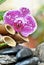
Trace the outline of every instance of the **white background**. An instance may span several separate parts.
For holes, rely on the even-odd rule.
[[[34,12],[32,13],[35,13],[39,7],[41,5],[39,4],[44,4],[44,0],[7,0],[7,1],[0,5],[0,12],[2,10],[6,10],[15,9],[19,9],[21,7],[27,7],[32,11]]]

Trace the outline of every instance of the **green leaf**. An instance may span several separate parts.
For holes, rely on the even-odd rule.
[[[3,20],[3,16],[6,11],[0,11],[0,21]]]
[[[8,46],[7,45],[6,43],[1,43],[0,46],[0,48],[4,46]]]
[[[0,0],[0,5],[4,2],[7,0]]]

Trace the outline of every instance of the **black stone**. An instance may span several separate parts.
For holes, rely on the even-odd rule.
[[[30,49],[26,48],[22,48],[16,55],[17,60],[21,60],[25,58],[27,58],[30,57],[28,58],[33,57],[33,53]]]
[[[11,47],[0,50],[0,55],[13,55],[11,54],[16,55],[16,52],[17,54],[20,50],[20,49],[24,48],[22,46],[18,45],[14,48]]]
[[[16,65],[38,65],[39,59],[37,57],[33,57],[31,58],[30,58],[23,60],[22,61],[15,64]]]

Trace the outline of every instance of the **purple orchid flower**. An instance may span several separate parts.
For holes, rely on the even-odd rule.
[[[37,30],[37,25],[36,21],[32,15],[31,16],[30,10],[24,7],[19,10],[15,10],[17,11],[14,10],[8,11],[4,14],[4,23],[9,24],[12,26],[14,27],[12,28],[14,28],[16,32],[20,33],[22,36],[27,37],[34,32],[35,32],[36,28]]]

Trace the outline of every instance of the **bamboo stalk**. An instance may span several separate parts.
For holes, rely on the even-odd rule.
[[[15,33],[14,29],[8,24],[0,24],[0,34],[6,35],[4,34],[10,34],[14,35]]]
[[[18,43],[29,42],[29,39],[22,36],[18,33],[14,34],[16,35],[11,35],[12,38]]]
[[[15,47],[16,45],[16,43],[14,39],[9,36],[3,36],[2,38],[4,42],[8,45],[12,47]]]

